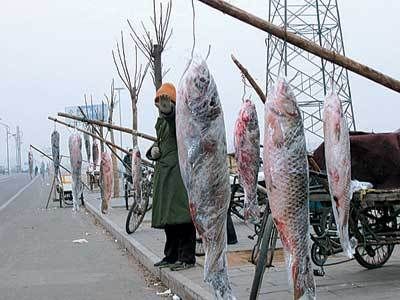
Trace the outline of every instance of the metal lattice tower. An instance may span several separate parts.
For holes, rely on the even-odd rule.
[[[303,115],[304,126],[306,130],[319,138],[323,138],[323,125],[322,120],[323,100],[331,85],[333,75],[350,130],[355,130],[355,126],[350,87],[347,70],[339,66],[335,66],[331,63],[279,39],[269,35],[266,41],[267,47],[267,87],[277,79],[278,75],[286,75],[292,86]],[[275,24],[318,44],[323,47],[344,55],[345,53],[337,0],[269,0],[269,21]]]

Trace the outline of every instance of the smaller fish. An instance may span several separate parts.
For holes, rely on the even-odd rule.
[[[132,153],[132,179],[133,185],[134,197],[135,201],[141,201],[141,179],[142,175],[141,170],[141,154],[139,149],[135,147]]]
[[[81,153],[82,145],[82,139],[78,133],[73,133],[69,138],[69,144],[70,162],[72,170],[72,176],[73,202],[73,211],[79,211],[79,205],[78,200],[81,196],[82,192],[81,171],[82,163],[82,151]]]
[[[260,163],[260,133],[258,119],[255,105],[250,100],[246,100],[242,105],[237,119],[235,124],[234,137],[235,156],[237,164],[240,182],[243,187],[245,195],[244,204],[244,215],[245,221],[249,219],[252,223],[256,223],[259,221],[260,211],[257,198],[257,190],[258,174]]]
[[[90,164],[91,155],[91,151],[90,136],[88,134],[84,133],[84,141],[87,158],[87,160]]]
[[[112,192],[113,182],[113,178],[112,161],[110,153],[104,151],[101,155],[100,172],[101,190],[100,188],[102,201],[101,208],[102,213],[105,214],[108,212],[109,204],[111,198]]]
[[[59,172],[60,160],[60,136],[59,134],[55,129],[51,135],[52,154],[53,160],[54,168],[56,179],[57,177]]]
[[[332,207],[339,234],[341,245],[345,254],[352,259],[355,248],[355,240],[351,241],[349,238],[349,231],[348,227],[350,208],[350,202],[352,197],[351,184],[351,165],[350,142],[349,132],[346,120],[343,113],[341,102],[337,94],[332,90],[330,94],[326,97],[324,104],[323,123],[324,130],[325,156],[326,166],[331,197]]]
[[[29,150],[28,155],[28,159],[29,169],[30,177],[32,180],[33,174],[33,154],[31,150]]]
[[[93,139],[92,150],[93,168],[93,170],[96,170],[96,168],[99,164],[100,156],[100,144],[98,139]]]

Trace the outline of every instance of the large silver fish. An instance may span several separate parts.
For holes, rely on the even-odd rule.
[[[235,124],[234,137],[235,158],[236,160],[241,185],[243,186],[245,196],[244,203],[244,216],[245,220],[250,219],[251,222],[258,222],[260,213],[257,197],[257,190],[258,174],[260,163],[260,132],[257,114],[255,106],[250,100],[246,100],[242,105],[237,119]]]
[[[346,120],[343,114],[341,102],[334,90],[325,98],[323,115],[324,127],[324,145],[326,166],[332,203],[332,207],[337,226],[341,244],[344,252],[351,259],[354,253],[354,246],[349,239],[348,224],[349,220],[350,202],[352,197],[351,186],[351,166],[350,143],[349,131]]]
[[[183,181],[188,193],[190,212],[196,228],[202,238],[205,252],[204,280],[210,284],[214,292],[216,299],[235,299],[232,292],[227,272],[226,241],[226,230],[227,214],[230,198],[230,190],[227,160],[226,138],[223,113],[215,82],[205,62],[192,62],[181,82],[177,98],[176,119],[179,162]]]
[[[55,129],[51,135],[51,137],[52,155],[54,167],[54,173],[56,177],[57,178],[58,178],[60,163],[60,136],[59,134]]]
[[[106,152],[101,153],[100,174],[100,187],[102,201],[101,208],[102,213],[105,214],[108,212],[109,205],[112,194],[113,180],[113,176],[112,159],[110,153]]]
[[[82,139],[78,133],[72,133],[69,138],[69,145],[70,163],[72,170],[72,178],[73,200],[73,211],[79,211],[79,204],[78,200],[82,195],[83,186],[81,180],[82,155]]]
[[[309,251],[309,240],[308,165],[304,130],[300,112],[295,97],[288,84],[284,79],[279,79],[270,93],[269,91],[265,109],[264,166],[264,172],[271,212],[283,245],[289,276],[289,281],[293,283],[294,299],[315,299],[315,285]]]

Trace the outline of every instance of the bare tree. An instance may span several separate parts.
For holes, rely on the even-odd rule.
[[[115,154],[117,148],[113,147],[112,156],[113,170],[113,174],[114,182],[113,189],[114,197],[119,197],[120,193],[119,185],[118,166],[117,158]],[[115,104],[115,98],[114,79],[112,79],[112,81],[110,91],[110,96],[104,95],[107,102],[109,111],[108,118],[108,123],[111,124],[113,123],[113,115]],[[110,128],[109,127],[108,131],[112,143],[115,144],[114,134],[114,130]]]
[[[145,26],[143,22],[140,22],[145,33],[140,34],[136,31],[129,20],[127,20],[132,32],[130,34],[135,44],[150,62],[151,70],[151,74],[156,90],[161,86],[163,77],[168,73],[169,69],[164,72],[162,70],[162,54],[168,42],[172,35],[173,30],[169,28],[170,19],[172,7],[172,1],[170,0],[164,14],[162,3],[160,3],[159,10],[159,15],[157,12],[155,0],[153,0],[153,17],[150,18],[153,26],[153,36]]]
[[[116,46],[117,50],[112,52],[113,60],[119,76],[122,81],[128,90],[130,95],[131,100],[132,112],[132,129],[137,130],[137,103],[142,85],[149,66],[148,62],[144,68],[143,68],[142,64],[138,65],[138,52],[136,44],[134,50],[134,63],[133,72],[130,71],[127,63],[123,32],[121,30],[121,45],[117,42]],[[132,134],[133,148],[137,147],[137,137]]]

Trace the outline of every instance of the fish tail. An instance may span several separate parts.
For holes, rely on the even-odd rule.
[[[356,244],[357,244],[355,239],[353,237],[350,241],[349,236],[348,224],[346,223],[347,224],[339,225],[339,233],[340,241],[343,251],[348,258],[353,258],[353,254],[355,253]]]
[[[259,222],[260,214],[260,210],[258,204],[257,192],[252,192],[250,193],[245,190],[244,211],[244,215],[245,221],[249,221],[250,223],[255,224]]]
[[[294,292],[294,299],[311,300],[315,300],[315,283],[314,279],[313,272],[311,265],[310,257],[307,255],[306,257],[298,258],[293,260],[291,268]]]

